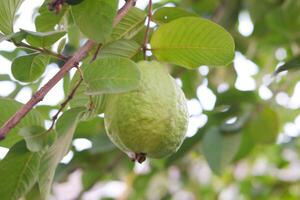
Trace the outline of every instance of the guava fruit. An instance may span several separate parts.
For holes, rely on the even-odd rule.
[[[138,63],[141,73],[141,80],[137,89],[126,93],[112,94],[107,95],[104,120],[107,134],[114,144],[129,155],[136,161],[143,162],[146,156],[153,158],[160,158],[168,156],[177,151],[184,139],[188,122],[188,116],[186,100],[183,92],[172,77],[168,73],[165,66],[155,61],[142,61]]]

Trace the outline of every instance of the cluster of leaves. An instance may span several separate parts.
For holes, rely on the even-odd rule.
[[[99,117],[105,106],[105,94],[127,92],[137,88],[141,77],[136,62],[143,59],[144,37],[148,27],[144,26],[148,12],[137,8],[132,8],[118,24],[114,24],[119,0],[96,0],[82,1],[73,5],[64,4],[58,13],[49,11],[47,6],[51,1],[47,0],[37,9],[38,15],[34,20],[37,32],[25,30],[14,31],[13,26],[17,11],[23,0],[0,0],[0,41],[6,40],[14,43],[17,48],[11,52],[2,50],[1,55],[12,61],[11,69],[13,78],[1,74],[0,81],[13,81],[17,87],[8,97],[0,98],[0,114],[0,126],[23,105],[13,100],[23,87],[31,87],[35,92],[42,81],[46,66],[50,63],[55,63],[59,66],[80,47],[85,40],[89,39],[100,45],[99,54],[96,46],[84,59],[80,68],[70,81],[70,73],[64,77],[64,92],[67,97],[76,88],[76,93],[69,103],[68,108],[57,121],[54,129],[47,130],[44,126],[45,120],[51,120],[49,113],[54,109],[59,109],[59,105],[55,106],[37,106],[0,142],[0,146],[10,149],[7,155],[0,163],[0,196],[4,199],[18,199],[23,196],[27,199],[46,199],[50,193],[53,180],[64,180],[74,169],[80,169],[83,173],[82,177],[83,191],[89,190],[100,180],[120,179],[124,174],[130,174],[133,191],[128,198],[135,199],[144,199],[148,190],[152,190],[161,177],[168,178],[165,172],[175,165],[185,175],[182,181],[187,186],[183,189],[192,190],[196,197],[215,198],[218,189],[203,187],[200,192],[190,178],[194,176],[188,169],[192,162],[204,156],[213,172],[220,175],[227,169],[229,164],[238,162],[246,158],[253,159],[266,144],[270,145],[275,143],[278,134],[285,122],[297,116],[296,112],[277,106],[273,98],[268,102],[262,101],[255,91],[244,92],[233,88],[235,75],[231,68],[218,68],[232,63],[235,48],[232,36],[236,42],[236,49],[263,68],[262,74],[277,72],[298,68],[299,60],[297,49],[299,41],[298,14],[299,2],[291,0],[243,0],[224,1],[214,0],[193,1],[185,0],[163,0],[153,5],[154,13],[151,19],[157,26],[150,28],[150,37],[151,55],[146,59],[156,59],[167,64],[172,75],[181,80],[183,89],[188,99],[197,99],[197,88],[203,80],[208,81],[209,87],[216,95],[217,101],[213,111],[203,111],[209,120],[193,137],[187,138],[178,152],[165,160],[150,160],[151,172],[144,175],[133,174],[133,163],[109,141],[105,133],[103,118]],[[254,31],[251,37],[244,37],[237,32],[238,14],[244,9],[249,11],[254,24]],[[275,71],[276,59],[273,52],[280,46],[286,49],[290,60]],[[92,141],[92,148],[78,152],[72,145],[72,141],[78,138],[84,138]],[[241,191],[247,196],[251,196],[252,180],[240,181]],[[207,76],[200,76],[196,68],[202,65],[212,66],[211,71]],[[66,165],[58,164],[71,149],[74,153],[72,161]],[[228,83],[229,89],[224,92],[218,92],[218,86],[222,83]],[[159,198],[171,198],[172,194],[167,187]],[[274,193],[267,191],[261,194],[262,198]],[[281,81],[276,87],[285,86],[287,82]],[[200,16],[213,18],[217,24]],[[164,7],[168,3],[172,3],[176,7]],[[225,173],[233,183],[234,177]],[[75,88],[82,77],[83,82]],[[274,162],[283,163],[282,158]],[[275,180],[269,184],[277,184]]]

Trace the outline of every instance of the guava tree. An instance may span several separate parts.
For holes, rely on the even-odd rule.
[[[286,193],[290,188],[277,177],[264,174],[261,179],[250,178],[236,179],[236,167],[245,162],[249,168],[263,153],[278,170],[292,163],[281,156],[287,146],[293,152],[299,145],[295,138],[282,134],[280,141],[277,134],[284,129],[284,124],[297,118],[299,104],[284,104],[280,99],[294,88],[298,81],[297,73],[287,74],[285,70],[293,70],[299,66],[299,39],[300,3],[292,0],[198,0],[174,0],[148,1],[145,10],[136,7],[138,0],[45,0],[41,6],[35,9],[34,22],[36,30],[16,29],[14,25],[23,0],[0,0],[0,42],[8,42],[15,46],[14,51],[0,50],[0,55],[11,62],[9,74],[0,74],[0,81],[12,82],[15,86],[14,91],[0,98],[0,147],[9,149],[8,153],[0,162],[0,199],[6,200],[29,199],[50,199],[53,183],[65,180],[74,170],[80,170],[83,188],[75,199],[79,199],[99,181],[120,180],[126,174],[129,191],[124,192],[123,199],[171,199],[179,195],[163,183],[170,178],[167,173],[175,169],[181,173],[180,182],[184,185],[177,191],[189,191],[194,199],[215,199],[220,193],[218,181],[222,182],[224,188],[230,184],[239,184],[239,194],[250,199],[256,196],[262,198],[298,198],[300,193]],[[243,76],[243,66],[238,62],[238,58],[257,64],[256,83],[259,87],[246,91],[236,85],[237,80],[248,82],[249,76]],[[194,178],[198,176],[193,166],[199,166],[203,158],[218,179],[209,186],[199,183]],[[65,99],[57,105],[40,105],[45,96],[62,80]],[[244,14],[251,15],[253,32],[246,36],[240,29]],[[15,99],[23,88],[31,88],[33,95],[24,105]],[[47,73],[46,68],[50,64],[58,66],[60,70],[49,80],[42,84]],[[91,148],[79,150],[74,147],[75,139],[84,139],[92,144]],[[150,171],[139,175],[133,168],[146,160]],[[212,109],[200,104],[212,93],[215,98]],[[189,117],[197,127],[193,134],[186,137]],[[196,103],[202,111],[187,113],[187,106]],[[74,157],[66,164],[59,163],[70,150]],[[257,192],[253,180],[266,186]],[[162,192],[155,194],[150,192],[161,188]]]

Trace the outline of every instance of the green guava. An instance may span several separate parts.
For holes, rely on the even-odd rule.
[[[188,122],[188,116],[186,100],[183,92],[172,77],[168,73],[165,66],[155,61],[142,61],[138,63],[141,73],[141,79],[139,87],[135,90],[131,92],[107,95],[105,110],[105,126],[109,137],[115,145],[128,154],[133,156],[133,159],[143,163],[145,157],[158,158],[168,156],[177,151],[184,139]]]

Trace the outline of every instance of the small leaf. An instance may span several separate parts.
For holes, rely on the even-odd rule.
[[[183,17],[170,22],[159,27],[154,33],[151,40],[151,46],[153,54],[157,57],[158,60],[168,62],[192,69],[204,65],[220,66],[229,64],[233,60],[234,54],[234,41],[230,34],[222,27],[206,19],[194,17]]]
[[[23,196],[32,188],[36,181],[39,167],[40,163],[40,154],[31,152],[26,149],[25,141],[21,141],[12,147],[9,151],[6,157],[0,163],[0,193],[1,199],[6,200],[18,200]]]
[[[48,140],[48,135],[46,131],[43,127],[37,126],[29,126],[31,127],[26,127],[22,128],[19,132],[19,136],[20,135],[25,139],[26,143],[27,149],[33,152],[37,152],[40,151],[47,146]]]
[[[67,12],[68,11],[68,7],[67,6],[63,6],[59,13],[57,13],[49,11],[48,6],[48,2],[49,4],[51,0],[46,0],[41,7],[40,6],[38,13],[40,14],[36,17],[35,22],[35,24],[37,31],[42,32],[44,32],[53,31],[56,25],[60,23],[61,20],[62,22],[63,17]]]
[[[125,57],[128,58],[132,58],[140,51],[141,47],[138,43],[133,40],[118,40],[111,43],[109,43],[102,48],[101,51],[100,57],[115,56]]]
[[[43,48],[51,46],[53,44],[66,34],[66,32],[64,31],[60,31],[42,32],[31,32],[33,31],[21,30],[27,34],[26,37],[26,41],[31,45],[37,47],[43,47]]]
[[[24,119],[22,119],[20,123],[13,129],[10,132],[5,139],[6,140],[0,141],[0,146],[6,147],[10,147],[17,142],[23,138],[17,134],[19,130],[23,127],[25,127],[33,125],[43,126],[44,122],[43,119],[44,118],[40,115],[41,114],[34,109],[26,115]],[[16,100],[5,98],[0,98],[0,110],[2,111],[0,115],[0,126],[2,126],[13,114],[19,110],[22,105],[21,103],[14,101]]]
[[[169,22],[182,17],[195,16],[199,16],[195,13],[189,12],[181,8],[175,7],[163,7],[154,12],[156,13],[152,16],[152,20],[157,23],[160,24],[168,23]]]
[[[53,144],[47,151],[42,158],[41,162],[41,166],[39,174],[39,185],[43,198],[41,199],[46,199],[49,194],[51,187],[56,168],[59,163],[68,151],[77,125],[84,110],[84,108],[74,108],[67,111],[58,119],[56,127],[57,137],[56,141]]]
[[[222,172],[225,168],[233,159],[239,149],[241,140],[241,134],[237,133],[229,134],[222,134],[217,127],[211,127],[205,134],[203,140],[203,144],[202,149],[203,153],[206,158],[211,169],[217,174],[221,174]]]
[[[300,55],[299,55],[295,57],[290,60],[289,60],[284,64],[278,67],[274,73],[274,75],[276,75],[281,72],[289,70],[295,70],[300,69]]]
[[[71,8],[74,19],[81,32],[90,39],[98,43],[105,43],[109,37],[113,29],[113,22],[115,17],[118,4],[118,0],[88,0],[81,3],[77,5],[72,6]]]
[[[0,19],[0,31],[6,35],[13,33],[13,24],[15,19],[15,15],[23,0],[0,0],[0,14],[1,12]]]
[[[134,7],[129,10],[129,11],[125,16],[117,25],[113,30],[112,34],[111,36],[113,40],[126,39],[130,39],[138,33],[144,26],[144,22],[146,18],[146,16],[145,12],[140,9]]]
[[[87,85],[86,94],[91,95],[97,95],[107,93],[116,93],[125,92],[133,90],[137,88],[140,80],[140,72],[136,64],[132,61],[128,59],[120,57],[103,57],[105,58],[100,58],[94,61],[92,64],[88,65],[84,72],[84,79]]]
[[[21,40],[24,40],[27,34],[25,32],[21,31],[15,33],[13,33],[7,36],[6,39],[12,40],[13,42],[17,44],[21,42],[23,41]]]
[[[13,76],[18,80],[24,82],[32,82],[38,79],[44,72],[45,68],[48,63],[50,58],[48,55],[36,53],[32,53],[34,54],[30,54],[23,56],[18,57],[13,61],[11,69]]]
[[[1,33],[0,34],[0,43],[6,40],[7,39],[6,36]]]
[[[59,43],[57,50],[58,54],[61,54],[66,44],[66,38],[63,38]]]

